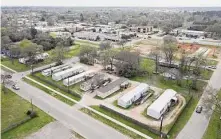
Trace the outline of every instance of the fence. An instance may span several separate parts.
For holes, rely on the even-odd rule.
[[[121,117],[122,117],[127,120],[131,122],[144,128],[145,129],[149,130],[150,131],[155,134],[159,135],[160,136],[162,134],[162,135],[165,139],[167,136],[167,134],[163,133],[159,133],[161,132],[160,131],[153,128],[149,126],[134,119],[127,116],[116,111],[101,104],[100,107],[112,112],[120,116]]]
[[[23,125],[22,124],[27,122],[28,121],[32,119],[29,115],[28,117],[27,117],[21,121],[18,122],[10,125],[6,128],[1,131],[1,135],[2,134],[6,132],[19,126],[19,125]]]
[[[53,82],[39,77],[34,74],[34,73],[38,73],[40,71],[36,72],[35,72],[31,75],[41,81],[46,83],[50,85],[60,89],[61,90],[70,94],[76,97],[81,98],[81,95],[70,90],[68,90],[68,89]]]

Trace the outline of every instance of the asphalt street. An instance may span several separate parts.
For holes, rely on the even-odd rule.
[[[212,114],[213,113],[207,113],[204,111],[200,114],[199,114],[194,111],[194,112],[188,122],[178,135],[177,138],[178,139],[201,139],[203,136],[206,130],[209,123],[209,120]],[[217,66],[217,68],[214,72],[210,80],[209,81],[208,85],[203,94],[198,104],[203,106],[203,97],[207,97],[208,96],[208,92],[206,91],[209,87],[210,86],[215,89],[221,89],[221,60]]]

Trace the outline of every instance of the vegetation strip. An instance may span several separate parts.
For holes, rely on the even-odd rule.
[[[2,119],[1,128],[4,129],[8,127],[10,125],[17,123],[26,117],[27,117],[26,112],[31,109],[31,103],[25,100],[9,89],[7,88],[5,88],[5,89],[1,91],[1,103]],[[2,139],[11,139],[24,138],[34,132],[35,132],[47,124],[53,121],[54,121],[54,119],[46,113],[41,110],[35,106],[33,108],[35,112],[39,115],[31,120],[29,120],[22,124],[2,134],[1,135]]]
[[[111,121],[91,111],[85,108],[82,108],[81,111],[98,120],[105,124],[106,124],[122,133],[130,137],[130,138],[137,139],[146,139],[143,137],[138,135],[123,127],[119,125],[118,125]]]
[[[70,100],[59,95],[57,95],[48,89],[30,80],[26,78],[22,79],[27,83],[40,89],[50,95],[63,102],[71,106],[75,104],[74,102]]]

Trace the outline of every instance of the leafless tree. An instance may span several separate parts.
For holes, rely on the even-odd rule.
[[[217,91],[219,90],[213,88],[210,86],[209,85],[207,89],[206,87],[206,90],[208,95],[203,97],[202,101],[203,100],[204,109],[207,113],[208,114],[213,111],[219,114],[220,116],[221,114],[221,98],[220,96],[221,90]]]
[[[99,44],[101,45],[99,45],[101,50],[105,50],[113,48],[112,47],[111,42],[109,41],[104,41]]]
[[[175,53],[178,49],[177,45],[177,41],[175,37],[168,35],[163,38],[163,43],[162,50],[165,55],[166,61],[169,62],[170,66],[174,58]]]
[[[111,70],[113,70],[114,61],[115,57],[116,59],[117,51],[113,49],[107,49],[109,50],[104,50],[106,51],[102,52],[100,58],[101,56],[101,60],[104,67],[106,70],[106,66],[110,64],[111,68],[110,66]]]
[[[161,58],[161,52],[159,47],[157,47],[151,51],[150,55],[154,57],[155,63],[155,73],[158,73],[159,66],[159,62]]]

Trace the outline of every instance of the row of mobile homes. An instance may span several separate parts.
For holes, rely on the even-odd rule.
[[[147,111],[147,115],[148,115],[156,119],[158,119],[167,111],[170,106],[172,101],[175,100],[177,100],[176,95],[177,94],[174,90],[170,89],[167,89],[163,94],[148,107]]]
[[[55,73],[66,70],[67,69],[71,68],[71,66],[67,65],[60,65],[58,66],[52,67],[48,69],[42,71],[42,75],[47,76],[49,76]]]
[[[140,84],[136,87],[127,93],[123,95],[123,96],[118,99],[118,105],[124,108],[127,108],[133,104],[133,102],[135,102],[137,100],[149,90],[149,85],[144,83],[142,83]]]
[[[96,93],[98,94],[96,95],[102,98],[105,98],[115,92],[121,89],[121,85],[127,83],[128,83],[128,79],[124,78],[120,78],[110,83],[106,86],[99,88]]]
[[[64,80],[63,79],[63,84],[66,86],[68,86],[78,83],[87,79],[88,78],[89,78],[93,77],[96,73],[92,70],[88,71],[82,73],[75,76],[73,76]]]
[[[102,83],[109,78],[103,74],[96,74],[93,78],[85,82],[80,85],[80,89],[84,91],[87,91],[93,88],[94,85],[94,89],[95,88],[99,87],[101,83]]]
[[[72,68],[59,72],[52,75],[52,79],[56,81],[58,81],[66,78],[70,76],[71,76],[84,72],[84,70],[82,66],[78,65],[79,66],[76,66]]]

